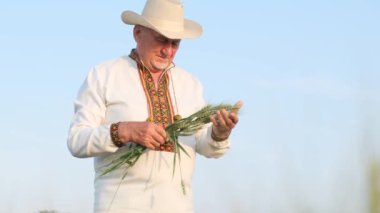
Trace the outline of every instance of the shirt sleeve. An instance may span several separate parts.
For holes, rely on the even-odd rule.
[[[113,143],[110,136],[110,124],[106,124],[105,121],[106,106],[105,91],[106,86],[105,82],[106,78],[103,72],[103,76],[95,67],[88,74],[86,79],[81,87],[74,103],[75,107],[75,112],[70,126],[68,139],[67,142],[68,148],[73,156],[81,158],[97,156],[107,153],[115,152],[118,148]]]
[[[218,158],[225,154],[229,149],[230,147],[230,141],[227,137],[227,139],[223,141],[214,141],[211,136],[212,127],[211,123],[210,125],[208,125],[197,133],[196,136],[197,145],[196,148],[198,153],[206,157],[211,158]]]
[[[211,136],[212,128],[212,123],[208,123],[204,128],[200,130],[195,134],[196,144],[196,152],[206,157],[211,158],[218,158],[225,154],[229,149],[230,145],[230,141],[227,137],[227,139],[223,141],[217,141],[213,140]],[[196,101],[198,104],[198,110],[199,110],[206,105],[206,104],[203,98],[203,89],[201,84],[198,80],[195,88],[196,96],[198,100]]]

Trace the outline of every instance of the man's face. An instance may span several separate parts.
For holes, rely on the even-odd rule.
[[[142,60],[145,66],[152,72],[158,72],[162,71],[170,65],[173,60],[178,49],[180,44],[180,39],[170,39],[148,28],[141,26],[135,26],[134,31],[134,37],[136,41],[137,45],[137,51],[141,60]]]

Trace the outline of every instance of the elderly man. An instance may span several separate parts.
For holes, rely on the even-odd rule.
[[[212,123],[191,136],[180,137],[179,141],[189,155],[181,158],[180,164],[173,165],[173,144],[166,142],[167,136],[164,129],[167,125],[173,123],[176,116],[186,117],[200,109],[205,105],[202,95],[202,90],[200,82],[190,74],[174,65],[173,60],[178,49],[182,38],[194,38],[200,36],[202,32],[201,26],[195,22],[183,18],[183,7],[180,3],[173,0],[148,0],[141,15],[135,13],[131,11],[125,11],[122,15],[122,20],[127,24],[134,25],[133,34],[137,45],[128,56],[109,61],[93,67],[82,86],[75,102],[75,114],[70,127],[68,142],[69,149],[74,156],[82,158],[87,157],[94,157],[95,176],[95,189],[94,212],[130,213],[141,212],[182,213],[193,212],[191,185],[196,153],[209,157],[218,157],[224,154],[229,148],[229,135],[238,121],[237,115],[223,110],[219,111],[216,116],[211,118]],[[126,177],[121,179],[126,172],[125,168],[121,168],[101,177],[105,166],[110,164],[115,155],[122,152],[131,147],[124,144],[138,144],[148,147],[133,167],[128,168]],[[187,193],[183,194],[181,184],[186,189]],[[173,167],[177,167],[176,171],[173,176]]]

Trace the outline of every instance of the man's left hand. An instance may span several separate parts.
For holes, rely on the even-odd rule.
[[[212,135],[213,139],[219,141],[224,140],[228,138],[232,130],[238,122],[238,115],[234,112],[229,112],[224,109],[217,111],[216,115],[210,117],[212,124],[213,122],[212,131]],[[240,108],[242,106],[242,102],[239,102],[234,105],[239,107]]]

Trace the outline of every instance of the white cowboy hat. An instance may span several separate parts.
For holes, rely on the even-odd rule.
[[[147,0],[147,1],[141,15],[138,14],[132,11],[124,11],[122,14],[122,19],[125,24],[134,25],[141,25],[149,28],[154,30],[159,33],[167,37],[172,39],[193,38],[199,37],[202,33],[202,29],[201,25],[193,21],[184,18],[184,12],[183,5],[177,0]]]

